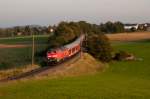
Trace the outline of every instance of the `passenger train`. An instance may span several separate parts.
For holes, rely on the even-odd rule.
[[[47,60],[49,64],[54,64],[59,63],[75,55],[81,51],[82,44],[84,39],[85,39],[85,35],[81,34],[83,35],[79,35],[81,36],[76,39],[76,40],[69,44],[63,46],[59,48],[51,49],[51,50],[47,52]]]

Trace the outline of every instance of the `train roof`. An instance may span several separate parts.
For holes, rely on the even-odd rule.
[[[59,48],[54,48],[49,50],[50,52],[57,51],[61,51],[67,49],[64,47],[57,47]]]
[[[83,42],[84,36],[85,35],[81,35],[81,36],[76,39],[76,40],[71,43],[58,48],[51,49],[50,51],[62,51],[68,49],[69,49],[80,44],[81,42],[82,40]]]
[[[80,41],[83,41],[84,37],[84,35],[82,35],[73,42],[64,46],[65,48],[69,48],[68,49],[78,45],[82,42]]]

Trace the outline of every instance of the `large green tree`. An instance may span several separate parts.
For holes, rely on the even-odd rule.
[[[101,34],[101,35],[94,34],[87,37],[87,44],[86,48],[88,52],[89,53],[96,58],[102,61],[107,62],[111,60],[111,54],[112,48],[111,47],[108,39],[105,35]]]

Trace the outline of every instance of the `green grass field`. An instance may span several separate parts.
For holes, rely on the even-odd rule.
[[[133,53],[138,57],[143,59],[143,61],[113,62],[109,63],[109,68],[103,73],[99,73],[92,75],[83,76],[77,77],[62,78],[56,79],[34,80],[33,81],[17,82],[16,83],[0,85],[0,99],[150,99],[150,46],[150,41],[143,41],[139,42],[125,42],[113,43],[113,44],[115,51],[118,50],[124,50]]]
[[[25,37],[21,37],[7,38],[0,38],[0,44],[32,44],[32,36],[27,36]],[[47,38],[48,40],[49,35],[39,35],[35,36],[35,43],[40,44],[47,43]]]
[[[0,44],[11,44],[16,45],[18,44],[29,45],[28,47],[20,48],[0,48],[0,70],[3,69],[9,69],[15,67],[20,67],[31,64],[32,46],[31,47],[32,43],[32,37],[17,37],[15,38],[1,38],[0,40]],[[44,36],[35,36],[35,53],[38,52],[39,52],[46,49],[48,42],[47,44],[48,39],[48,35]]]

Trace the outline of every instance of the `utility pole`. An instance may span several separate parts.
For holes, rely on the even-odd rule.
[[[34,66],[34,59],[35,47],[35,40],[34,33],[32,33],[32,66]]]
[[[83,46],[84,39],[82,37],[83,40],[81,41],[80,39],[80,48],[81,46],[80,58],[83,58]],[[83,33],[80,34],[83,35]]]
[[[80,48],[81,50],[80,55],[81,60],[83,55],[82,50],[82,41],[80,41]]]

